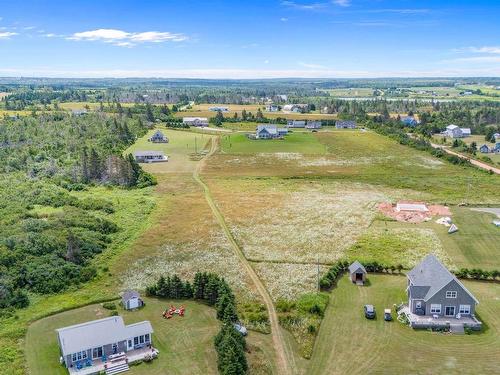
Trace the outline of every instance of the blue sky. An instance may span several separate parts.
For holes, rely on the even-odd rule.
[[[269,78],[274,77],[374,77],[405,76],[418,77],[441,76],[500,76],[500,0],[453,1],[399,0],[231,1],[113,1],[105,0],[41,1],[0,1],[0,76],[107,77]]]

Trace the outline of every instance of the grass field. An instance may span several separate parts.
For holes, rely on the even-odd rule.
[[[405,296],[406,278],[399,276],[369,274],[370,285],[362,287],[353,286],[346,275],[341,279],[337,288],[332,291],[329,305],[322,323],[309,367],[304,373],[313,375],[334,374],[461,374],[491,374],[500,372],[500,316],[497,312],[500,308],[500,285],[495,283],[465,282],[466,286],[478,299],[480,303],[477,308],[477,314],[487,327],[483,332],[470,335],[457,336],[425,331],[416,331],[396,321],[386,323],[381,316],[384,308],[392,308],[393,304],[402,302]],[[377,319],[371,321],[364,318],[362,308],[367,303],[374,305],[378,313]]]
[[[147,141],[157,129],[151,130],[144,136],[136,141],[134,144],[124,151],[124,155],[138,151],[163,151],[169,158],[168,162],[142,164],[142,167],[147,171],[154,174],[161,173],[192,173],[198,161],[190,156],[195,153],[203,150],[214,136],[210,134],[203,134],[186,131],[172,130],[161,127],[159,128],[168,139],[170,143],[154,143]]]
[[[191,301],[170,301],[145,298],[146,305],[143,309],[132,312],[126,311],[118,307],[119,314],[125,319],[125,325],[149,319],[153,327],[153,344],[160,352],[159,357],[151,363],[145,363],[131,367],[130,374],[138,375],[147,374],[217,374],[216,354],[213,343],[213,338],[218,330],[219,323],[215,317],[215,310],[205,305]],[[111,311],[105,309],[100,305],[91,305],[78,309],[69,311],[37,321],[29,328],[26,338],[26,349],[29,371],[30,375],[61,374],[67,374],[67,370],[59,364],[59,350],[54,329],[66,326],[109,316]],[[248,344],[252,350],[248,357],[251,366],[263,370],[255,373],[271,373],[264,371],[272,369],[269,359],[270,336],[252,332],[248,337]],[[186,309],[185,318],[177,317],[166,321],[161,315],[162,311],[171,304],[176,305],[184,305]]]
[[[241,133],[226,135],[222,136],[221,148],[223,153],[234,154],[248,154],[271,153],[290,153],[313,154],[324,154],[326,150],[324,146],[320,143],[313,133],[301,132],[293,132],[281,139],[257,140],[249,139],[246,135]]]

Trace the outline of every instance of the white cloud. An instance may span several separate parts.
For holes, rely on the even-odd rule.
[[[332,3],[339,6],[344,7],[349,7],[351,4],[351,0],[332,0]]]
[[[28,27],[23,27],[24,30],[31,30],[35,29],[35,26],[26,26]]]
[[[287,22],[288,20],[288,18],[284,17],[280,18],[280,21],[283,22]]]
[[[264,64],[268,64],[269,62],[269,60],[264,60]]]
[[[444,60],[441,62],[446,63],[455,63],[466,62],[487,63],[500,63],[500,56],[473,56],[471,57],[464,57],[447,60]]]
[[[18,33],[14,32],[0,32],[0,39],[8,39],[13,36],[18,35]]]
[[[397,8],[399,9],[393,8],[387,8],[385,9],[376,9],[368,10],[365,12],[370,13],[386,13],[407,14],[420,14],[429,13],[430,11],[429,9],[423,8]]]
[[[99,29],[75,33],[69,37],[67,37],[68,40],[85,41],[99,41],[107,43],[111,43],[117,46],[131,47],[138,43],[160,43],[169,41],[178,42],[183,41],[188,39],[186,35],[167,32],[147,31],[148,32],[133,33],[115,29]]]
[[[481,47],[470,47],[468,50],[475,53],[481,53],[496,54],[500,54],[500,46],[485,46]]]
[[[327,5],[326,3],[311,3],[309,4],[299,3],[292,1],[282,1],[281,4],[288,7],[299,10],[307,10],[311,11],[318,10],[325,8]]]
[[[312,69],[328,69],[325,66],[317,64],[310,63],[298,62],[298,66],[299,64],[300,66]]]

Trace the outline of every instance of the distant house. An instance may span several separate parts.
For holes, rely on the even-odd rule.
[[[164,162],[168,161],[168,156],[164,155],[165,154],[161,151],[136,151],[138,152],[134,152],[134,156],[135,160],[139,163],[147,163],[160,162]]]
[[[401,118],[401,122],[406,125],[409,126],[416,126],[418,123],[416,119],[412,116],[405,116]]]
[[[280,109],[281,108],[277,105],[271,104],[267,105],[266,104],[265,110],[268,112],[278,112]]]
[[[129,290],[128,290],[123,293],[121,300],[123,308],[127,310],[131,310],[139,308],[145,305],[144,304],[144,303],[140,296],[140,295],[137,291]]]
[[[159,130],[156,130],[154,134],[149,138],[149,141],[155,143],[168,143],[169,141],[167,137]]]
[[[78,117],[81,116],[87,115],[89,113],[85,110],[72,110],[72,116]]]
[[[323,122],[319,121],[308,120],[305,126],[306,129],[319,129],[322,127],[322,123]]]
[[[493,135],[493,139],[497,142],[498,140],[500,143],[500,133],[496,133]]]
[[[337,120],[335,124],[335,127],[338,129],[355,129],[356,127],[356,121],[348,120]]]
[[[274,139],[279,137],[279,135],[276,124],[275,125],[262,124],[257,126],[256,135],[256,139]]]
[[[278,136],[283,136],[288,135],[289,131],[288,128],[277,128]]]
[[[448,326],[452,330],[456,328],[463,330],[464,326],[479,330],[482,324],[474,316],[478,301],[470,291],[450,272],[444,266],[434,254],[429,254],[407,274],[408,282],[407,292],[408,296],[408,305],[403,312],[408,316],[411,326],[415,328],[444,327]]]
[[[492,152],[499,153],[500,153],[500,142],[498,142],[494,145],[496,146],[492,149]]]
[[[306,124],[306,121],[304,120],[288,120],[287,123],[287,127],[290,128],[305,128]]]
[[[209,124],[209,122],[207,118],[203,117],[183,117],[183,124],[190,126],[199,127],[207,127]]]
[[[485,144],[484,144],[479,147],[479,151],[482,153],[490,153],[491,151],[489,146]]]
[[[307,112],[309,109],[309,105],[307,104],[286,104],[288,105],[284,105],[282,109],[285,112],[291,112],[298,113]]]
[[[209,110],[215,112],[221,111],[222,112],[228,112],[229,110],[229,108],[227,107],[216,106],[212,107],[209,107]]]
[[[351,281],[354,283],[358,285],[362,285],[365,283],[366,279],[367,272],[363,265],[360,262],[356,261],[355,262],[351,264],[348,268],[349,273]]]
[[[445,131],[442,134],[448,137],[453,138],[460,138],[467,137],[471,135],[471,129],[469,128],[461,128],[456,125],[452,124],[447,126]]]
[[[128,370],[128,363],[142,360],[147,356],[155,357],[158,352],[152,346],[152,336],[153,330],[149,321],[145,321],[128,325],[124,324],[123,318],[119,316],[105,318],[62,328],[56,329],[61,356],[61,360],[72,374],[82,373],[87,374],[97,374],[105,371],[108,375]]]

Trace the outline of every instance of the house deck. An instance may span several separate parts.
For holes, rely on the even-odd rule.
[[[101,359],[96,359],[92,361],[92,366],[89,366],[78,369],[75,367],[68,368],[69,374],[72,375],[91,375],[99,373],[106,370],[105,366],[106,364],[110,365],[110,361],[103,362]],[[148,354],[151,355],[156,352],[157,353],[156,349],[152,347],[150,348],[147,347],[143,348],[129,351],[126,353],[127,361],[123,361],[123,363],[129,363],[135,362],[144,359]],[[113,366],[118,366],[122,364],[117,362],[113,362]]]
[[[466,328],[470,328],[474,330],[480,330],[482,326],[481,322],[473,316],[463,316],[459,318],[454,317],[440,316],[435,316],[431,317],[418,315],[411,313],[408,306],[405,305],[399,309],[398,314],[404,314],[408,318],[411,327],[417,329],[440,328],[445,328],[456,327],[460,326]]]

